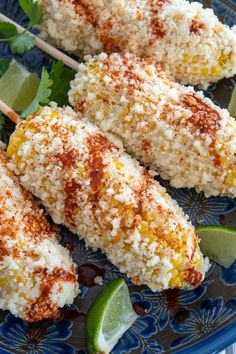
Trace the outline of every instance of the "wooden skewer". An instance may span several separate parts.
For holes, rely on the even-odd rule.
[[[5,115],[13,122],[16,124],[20,122],[21,120],[20,116],[4,102],[0,99],[0,111]]]
[[[60,60],[67,66],[77,71],[78,69],[78,62],[67,55],[65,54],[61,51],[55,48],[40,38],[28,31],[28,32],[31,36],[35,38],[35,42],[37,47],[39,48],[43,51],[47,53],[54,58],[58,60]],[[0,14],[0,22],[8,22],[14,25],[19,33],[25,32],[25,28],[19,25],[6,16],[1,13]]]

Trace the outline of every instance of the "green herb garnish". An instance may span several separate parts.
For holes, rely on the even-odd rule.
[[[43,67],[40,83],[35,97],[31,104],[27,107],[27,109],[22,112],[21,116],[24,118],[31,114],[32,114],[37,111],[41,104],[46,104],[49,102],[49,98],[52,92],[50,87],[52,86],[53,82],[49,77],[49,75],[46,69],[44,68]]]
[[[29,18],[29,25],[30,27],[41,24],[43,21],[43,12],[42,7],[37,3],[39,2],[35,2],[32,0],[19,0],[19,3],[24,12]]]
[[[38,3],[31,0],[19,0],[19,4],[24,12],[29,18],[29,23],[27,27],[24,32],[18,33],[15,25],[8,22],[0,22],[0,42],[10,42],[10,47],[13,53],[19,53],[21,54],[31,49],[35,44],[35,38],[31,34],[27,33],[33,26],[41,24],[43,21],[43,14],[42,7]]]
[[[68,93],[70,86],[70,82],[74,77],[75,71],[66,67],[61,61],[53,62],[50,74],[44,67],[43,69],[40,82],[37,93],[34,99],[30,105],[27,109],[23,111],[21,115],[23,118],[29,115],[34,113],[40,106],[46,104],[51,101],[57,102],[56,103],[61,106],[68,104]]]
[[[49,77],[53,82],[51,89],[50,101],[54,101],[55,102],[59,105],[61,106],[69,104],[68,99],[68,92],[70,88],[70,82],[74,77],[76,72],[75,71],[67,67],[60,61],[53,63]]]
[[[0,98],[20,114],[24,118],[38,110],[40,106],[48,104],[51,100],[61,106],[68,104],[68,93],[70,86],[70,82],[74,77],[75,71],[66,67],[61,61],[55,62],[52,65],[50,73],[43,67],[40,81],[36,74],[28,72],[28,70],[21,64],[14,60],[10,62],[10,58],[2,58],[0,61]]]

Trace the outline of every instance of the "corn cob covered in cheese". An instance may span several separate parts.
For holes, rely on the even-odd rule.
[[[45,319],[56,319],[59,314],[59,308],[67,304],[71,304],[78,293],[77,278],[74,265],[68,251],[61,246],[56,238],[56,234],[52,231],[43,213],[39,208],[28,192],[25,191],[18,182],[18,178],[10,170],[7,166],[7,161],[6,157],[2,151],[0,151],[0,309],[5,310],[9,310],[16,316],[30,322],[36,322]]]
[[[126,51],[141,57],[150,58],[156,63],[160,62],[164,63],[175,80],[193,85],[200,84],[207,86],[209,82],[215,82],[224,77],[233,76],[236,72],[236,25],[231,29],[220,22],[211,9],[204,9],[199,2],[190,2],[182,0],[81,0],[38,0],[43,5],[44,13],[44,23],[42,27],[43,35],[53,39],[53,42],[67,51],[86,54],[95,54],[103,51],[108,53]]]
[[[54,106],[45,107],[19,124],[11,138],[8,151],[23,186],[41,199],[55,223],[64,224],[84,239],[87,245],[95,249],[100,248],[119,269],[130,277],[135,284],[147,284],[153,291],[171,288],[192,288],[198,286],[204,278],[205,264],[198,245],[198,239],[192,226],[182,211],[161,186],[154,180],[149,172],[143,168],[120,148],[114,137],[107,137],[97,127],[85,121],[69,107],[64,109]]]
[[[84,64],[80,64],[76,78],[72,81],[69,96],[70,102],[76,111],[80,111],[102,130],[115,134],[123,143],[128,152],[147,166],[151,167],[159,172],[162,178],[170,180],[172,187],[195,187],[197,191],[203,191],[206,196],[217,195],[236,197],[236,123],[234,118],[230,117],[228,111],[215,105],[200,92],[196,92],[190,87],[185,87],[168,79],[161,67],[156,67],[129,54],[123,55],[115,54],[109,55],[101,54],[95,57],[88,57]]]

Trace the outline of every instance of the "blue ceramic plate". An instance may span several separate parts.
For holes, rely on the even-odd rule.
[[[171,290],[154,294],[147,287],[137,287],[133,285],[126,279],[133,302],[139,302],[146,308],[147,313],[139,318],[130,329],[120,340],[112,352],[113,354],[136,353],[148,354],[155,353],[203,354],[216,353],[225,348],[236,340],[236,263],[229,269],[225,269],[213,264],[206,278],[200,287],[191,291],[181,291]],[[82,286],[80,298],[71,308],[66,311],[64,316],[56,322],[44,321],[37,324],[28,324],[6,312],[0,312],[0,353],[59,354],[86,354],[86,346],[84,324],[84,317],[81,313],[86,313],[89,306],[99,290],[99,286],[89,287]],[[193,190],[170,188],[166,182],[162,182],[170,193],[190,217],[194,224],[227,225],[236,226],[236,201],[228,198],[205,198],[203,194],[198,194]],[[83,243],[66,230],[62,229],[63,238],[62,243],[70,246],[72,257],[79,266],[92,263],[104,271],[104,280],[105,284],[110,278],[124,277],[115,267],[110,264],[102,254],[86,250]],[[212,7],[221,20],[231,26],[236,23],[236,0],[206,0],[205,5]],[[227,107],[234,83],[235,78],[231,78],[211,87],[206,94],[222,107]],[[42,66],[50,65],[50,58],[37,49],[34,49],[24,55],[15,57],[31,70],[40,73]],[[23,25],[27,23],[19,7],[16,0],[0,0],[0,11]],[[8,45],[0,45],[0,56],[11,56]]]

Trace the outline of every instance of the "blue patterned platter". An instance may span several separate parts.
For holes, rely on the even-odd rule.
[[[132,301],[142,303],[148,313],[139,318],[130,329],[120,340],[112,352],[113,354],[136,353],[146,354],[157,353],[201,354],[216,353],[236,341],[236,262],[228,270],[213,264],[206,278],[200,287],[191,291],[181,291],[171,290],[153,294],[148,288],[134,286],[125,278],[129,287]],[[99,285],[88,288],[82,285],[80,299],[66,311],[67,315],[55,322],[46,321],[36,324],[28,324],[6,312],[0,312],[0,353],[57,354],[86,354],[86,348],[84,321],[85,316],[80,313],[86,313],[89,306],[100,289]],[[205,198],[202,193],[198,194],[193,190],[171,188],[167,183],[162,181],[172,197],[176,199],[180,205],[190,217],[194,224],[209,225],[225,225],[236,226],[236,200],[215,197]],[[115,267],[111,265],[101,253],[95,253],[85,248],[84,244],[66,230],[62,229],[63,238],[61,243],[70,245],[71,253],[74,260],[78,265],[93,263],[104,271],[104,284],[111,278],[124,277]],[[221,20],[231,26],[236,24],[236,0],[206,0],[204,5],[212,7]],[[227,107],[234,83],[235,77],[212,86],[206,93],[210,97],[222,107]],[[22,56],[15,55],[15,58],[33,71],[41,72],[42,66],[49,66],[51,59],[36,48]],[[0,0],[0,11],[22,25],[26,25],[26,20],[18,6],[17,0]],[[11,56],[8,45],[3,43],[0,47],[0,56]]]

